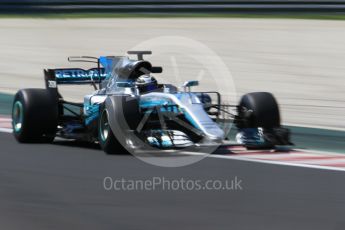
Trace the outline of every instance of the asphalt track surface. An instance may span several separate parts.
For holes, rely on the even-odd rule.
[[[85,146],[60,141],[52,145],[29,144],[23,145],[17,144],[11,134],[0,133],[1,150],[0,173],[0,215],[1,229],[266,229],[344,229],[345,189],[343,172],[253,163],[240,161],[208,158],[187,167],[175,168],[165,168],[149,165],[130,155],[106,155],[95,146]],[[242,190],[194,191],[170,191],[159,189],[152,191],[106,191],[103,186],[103,179],[108,176],[117,179],[149,180],[155,177],[163,177],[169,180],[178,180],[182,178],[187,180],[208,179],[228,180],[237,177],[242,181]]]

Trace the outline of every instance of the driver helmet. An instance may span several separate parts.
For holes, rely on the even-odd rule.
[[[158,88],[158,84],[156,79],[153,76],[145,74],[137,78],[135,84],[138,88],[140,92],[140,93],[144,93],[156,90]]]

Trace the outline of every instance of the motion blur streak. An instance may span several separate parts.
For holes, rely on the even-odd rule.
[[[35,87],[43,87],[42,74],[42,68],[67,66],[66,56],[73,55],[91,55],[98,56],[103,54],[116,55],[121,55],[140,42],[157,36],[170,35],[185,36],[202,42],[217,52],[228,66],[234,78],[238,95],[255,90],[260,91],[272,91],[280,103],[283,116],[283,122],[300,125],[345,129],[345,121],[343,117],[345,112],[344,100],[345,84],[345,21],[242,19],[139,19],[118,19],[69,19],[64,20],[24,19],[0,19],[0,32],[1,36],[0,51],[0,76],[1,82],[0,91],[14,93],[18,88]],[[172,64],[167,61],[154,61],[165,67],[165,71],[159,80],[179,84],[171,74]],[[189,63],[178,63],[182,73],[189,79],[196,77]],[[77,99],[81,99],[82,91],[77,87],[65,88],[64,95]],[[207,77],[201,80],[207,83]]]

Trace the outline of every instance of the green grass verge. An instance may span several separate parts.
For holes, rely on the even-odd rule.
[[[345,154],[345,131],[327,130],[328,129],[309,128],[292,126],[288,126],[291,132],[292,141],[298,148],[307,149],[311,149],[332,152],[343,153]]]
[[[345,20],[345,14],[286,14],[237,14],[233,13],[223,14],[192,13],[62,13],[60,14],[0,14],[0,18],[32,18],[55,19],[70,19],[93,18],[242,18],[265,19],[306,19],[329,20]]]
[[[13,97],[15,96],[8,94],[0,93],[0,114],[6,115],[10,115],[11,113],[11,109],[13,101]]]

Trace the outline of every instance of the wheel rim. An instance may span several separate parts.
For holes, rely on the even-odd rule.
[[[13,108],[12,116],[13,128],[15,132],[20,132],[22,128],[23,122],[23,106],[21,102],[20,101],[16,101]]]
[[[106,110],[104,110],[101,117],[100,128],[100,133],[101,139],[104,143],[106,141],[109,135],[110,131],[110,126],[108,120],[108,115]]]

